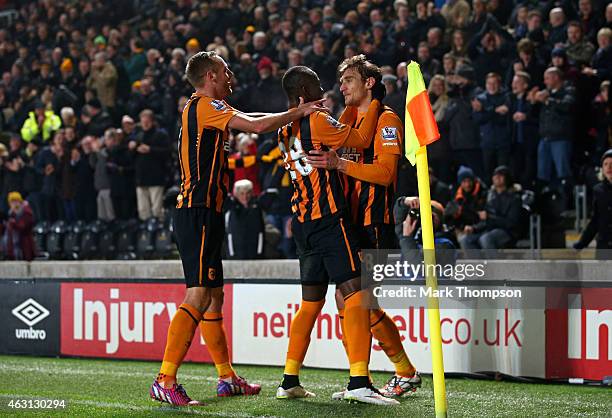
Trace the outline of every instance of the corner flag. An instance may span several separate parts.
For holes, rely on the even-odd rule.
[[[425,146],[434,142],[439,139],[440,135],[437,127],[424,81],[419,65],[415,62],[411,61],[407,68],[408,78],[408,84],[406,98],[405,127],[406,134],[405,149],[406,157],[414,167],[416,161],[416,152],[421,146]]]
[[[430,144],[438,140],[440,136],[419,65],[412,60],[407,68],[408,76],[408,85],[406,101],[406,114],[405,119],[406,141],[405,148],[406,156],[412,165],[416,164],[420,206],[420,211],[425,269],[426,273],[426,286],[432,290],[437,289],[437,280],[435,274],[435,270],[428,267],[436,265],[432,214],[431,210],[430,187],[426,145]],[[428,297],[427,315],[429,320],[430,346],[432,357],[435,414],[436,418],[442,418],[447,416],[447,405],[445,387],[439,303],[437,297]]]

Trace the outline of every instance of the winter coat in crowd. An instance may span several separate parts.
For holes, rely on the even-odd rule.
[[[232,197],[227,202],[227,208],[225,214],[225,223],[227,246],[227,256],[231,259],[254,259],[263,258],[265,225],[263,218],[263,213],[256,199],[252,199],[246,207]]]
[[[612,249],[612,183],[604,179],[604,180],[596,185],[593,189],[592,217],[577,244],[575,248],[583,248],[587,246],[597,234],[596,243],[596,249]]]
[[[573,105],[575,101],[574,89],[564,86],[555,91],[551,91],[547,103],[543,104],[541,108],[539,122],[539,132],[541,137],[551,140],[568,140],[573,137],[574,119],[572,112]]]

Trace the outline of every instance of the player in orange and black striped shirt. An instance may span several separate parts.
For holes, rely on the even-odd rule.
[[[302,303],[291,324],[290,337],[283,380],[277,391],[277,399],[310,397],[314,395],[299,384],[299,372],[308,348],[310,333],[324,302],[329,281],[333,281],[343,296],[346,307],[345,330],[350,366],[350,380],[343,399],[378,404],[398,403],[382,396],[371,387],[368,375],[368,367],[370,350],[369,311],[366,306],[366,293],[361,288],[357,241],[350,223],[346,220],[344,195],[338,172],[313,167],[305,161],[308,153],[314,150],[328,150],[347,146],[367,148],[372,140],[379,109],[379,101],[372,101],[359,130],[339,122],[325,112],[317,111],[309,116],[293,122],[279,131],[279,145],[287,169],[291,175],[294,191],[292,202],[293,217],[292,230],[299,258],[302,289]],[[323,93],[318,76],[310,68],[298,66],[289,69],[283,78],[283,86],[291,106],[297,105],[299,96],[309,100],[321,98]]]
[[[396,248],[393,217],[394,187],[403,134],[403,124],[393,111],[385,107],[380,111],[372,144],[362,149],[356,148],[345,148],[340,152],[341,158],[333,151],[311,153],[307,160],[312,166],[336,169],[345,174],[346,193],[349,197],[349,204],[360,240],[363,249],[387,249]],[[384,87],[381,82],[382,76],[380,69],[366,59],[362,54],[345,60],[339,67],[340,79],[340,89],[344,96],[347,107],[339,120],[356,126],[362,123],[366,111],[374,98],[382,100],[384,96]],[[395,367],[396,373],[381,390],[384,395],[395,397],[416,389],[421,383],[421,378],[411,363],[402,345],[398,329],[392,319],[381,309],[371,309],[371,327],[372,333]],[[336,300],[340,310],[344,311],[342,298],[336,293]]]
[[[245,114],[229,106],[224,99],[232,92],[231,85],[232,73],[223,59],[213,52],[200,52],[190,58],[186,68],[186,77],[195,90],[182,112],[182,123],[178,143],[181,177],[181,185],[173,218],[177,246],[181,257],[187,286],[186,297],[171,321],[163,362],[158,376],[149,392],[153,399],[180,405],[195,404],[176,382],[177,371],[189,347],[196,328],[202,320],[201,331],[219,374],[218,396],[227,396],[259,393],[260,386],[250,384],[236,375],[230,363],[222,318],[223,290],[223,273],[221,259],[221,248],[225,238],[224,221],[221,210],[227,194],[228,180],[228,140],[229,128],[258,133],[273,131],[294,120],[299,119],[321,108],[319,101],[300,105],[286,112],[274,114]]]

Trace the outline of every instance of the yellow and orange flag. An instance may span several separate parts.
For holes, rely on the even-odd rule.
[[[438,140],[440,136],[422,74],[419,66],[415,61],[411,61],[407,67],[408,83],[406,98],[405,127],[405,154],[407,158],[413,166],[416,164],[416,152],[421,146],[425,146]]]

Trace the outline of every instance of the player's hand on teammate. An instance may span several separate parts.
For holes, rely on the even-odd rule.
[[[306,158],[307,163],[311,165],[316,168],[321,168],[325,169],[330,170],[338,169],[340,163],[340,159],[337,154],[334,150],[325,151],[321,150],[311,150]]]
[[[305,103],[304,98],[300,96],[299,100],[299,104],[297,108],[300,113],[300,118],[307,116],[316,111],[321,111],[331,113],[330,109],[324,106],[323,104],[326,99],[324,98]]]

